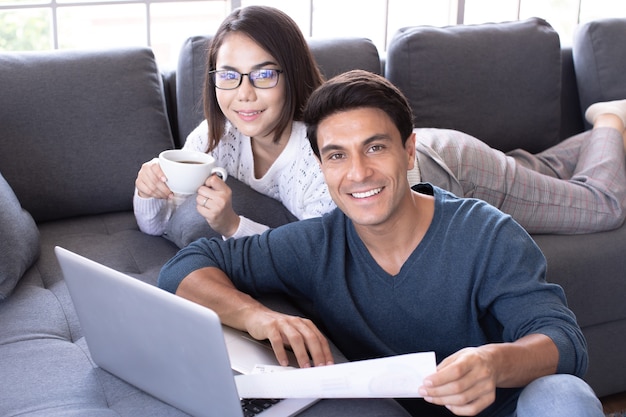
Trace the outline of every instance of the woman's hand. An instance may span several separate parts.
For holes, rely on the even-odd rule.
[[[170,198],[173,194],[166,183],[167,179],[161,169],[157,159],[156,158],[143,164],[138,174],[135,184],[138,191],[138,195],[143,198],[153,198],[166,199]]]
[[[198,189],[196,198],[197,208],[198,212],[204,217],[213,230],[226,237],[230,237],[237,231],[240,221],[239,217],[234,211],[232,207],[232,191],[228,185],[216,175],[211,175],[205,182],[205,184]]]

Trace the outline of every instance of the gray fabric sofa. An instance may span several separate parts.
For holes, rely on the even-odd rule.
[[[206,36],[197,36],[183,44],[179,67],[174,71],[160,71],[149,48],[25,53],[0,53],[0,281],[0,416],[130,416],[145,415],[176,416],[184,414],[93,365],[79,324],[52,250],[57,244],[154,285],[161,265],[179,249],[169,239],[144,235],[138,230],[132,211],[133,183],[140,165],[165,149],[179,146],[201,118],[201,87]],[[384,60],[368,39],[314,39],[309,42],[326,77],[355,67],[385,74],[408,95],[416,111],[416,125],[435,127],[452,127],[469,132],[504,151],[520,145],[535,152],[584,129],[582,96],[595,100],[614,98],[603,88],[597,92],[591,80],[625,88],[626,76],[589,69],[590,62],[626,66],[626,58],[607,50],[617,37],[626,40],[626,20],[601,21],[582,30],[574,48],[561,48],[555,33],[543,21],[533,19],[525,22],[438,29],[425,27],[407,28],[396,35]],[[626,256],[626,228],[580,236],[533,236],[548,258],[548,280],[561,284],[589,342],[590,368],[586,378],[600,396],[626,391],[624,346],[626,341]],[[318,403],[302,415],[403,415],[393,402],[374,400],[331,400]],[[597,34],[610,27],[609,35]]]

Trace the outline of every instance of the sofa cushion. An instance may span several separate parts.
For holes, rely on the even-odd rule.
[[[576,31],[572,48],[577,81],[579,90],[580,104],[583,113],[594,102],[622,99],[626,98],[626,50],[623,46],[626,41],[626,18],[612,18],[608,19],[600,19],[583,24]],[[587,122],[587,127],[591,126]]]
[[[541,19],[533,18],[528,20],[503,23],[444,27],[417,26],[400,29],[391,40],[387,54],[385,75],[407,95],[414,112],[416,127],[431,127],[456,129],[477,137],[491,146],[506,151],[521,147],[535,153],[558,142],[560,124],[561,70],[561,49],[558,35],[548,23]]]
[[[26,52],[0,53],[0,139],[0,165],[2,172],[22,204],[37,222],[105,212],[131,210],[135,178],[142,163],[152,158],[164,149],[174,147],[163,97],[162,80],[151,50],[143,47],[106,50]]]
[[[176,77],[177,116],[178,124],[178,140],[182,147],[188,135],[204,118],[202,100],[207,48],[212,36],[194,36],[187,39],[180,52]],[[351,37],[345,38],[308,38],[307,42],[324,77],[329,78],[340,73],[354,69],[362,69],[381,74],[381,64],[378,50],[371,40],[365,38]]]
[[[3,236],[0,240],[0,300],[6,298],[12,291],[17,283],[24,273],[35,261],[39,255],[40,250],[38,229],[31,215],[23,209],[8,183],[0,173],[0,236]]]
[[[322,74],[327,80],[344,72],[355,69],[360,69],[379,74],[382,72],[380,56],[374,43],[367,38],[351,37],[343,38],[308,38],[307,42]]]
[[[585,378],[592,386],[597,395],[604,396],[623,391],[626,383],[626,377],[615,369],[624,369],[623,351],[624,347],[623,337],[626,333],[626,304],[623,300],[626,289],[626,281],[623,274],[626,269],[626,258],[623,253],[626,246],[626,225],[611,231],[580,235],[532,235],[545,255],[548,263],[547,280],[562,286],[565,292],[569,308],[574,312],[587,340],[590,366]]]
[[[84,216],[71,219],[65,219],[39,224],[41,246],[42,250],[34,272],[33,281],[41,281],[43,286],[52,289],[54,285],[62,280],[62,274],[54,252],[54,247],[59,246],[146,282],[155,284],[160,269],[165,262],[175,255],[178,248],[170,242],[160,237],[148,235],[138,230],[133,211],[91,216]]]
[[[176,73],[176,97],[178,138],[177,136],[178,145],[182,147],[187,137],[198,125],[204,119],[203,108],[203,84],[205,76],[206,57],[208,46],[211,36],[194,36],[186,39],[180,51]]]
[[[270,227],[276,227],[297,220],[295,216],[277,200],[260,193],[232,177],[228,177],[227,182],[232,191],[232,207],[237,214]],[[196,194],[184,200],[181,205],[177,207],[167,225],[167,229],[164,236],[181,248],[202,237],[222,237],[210,227],[204,217],[199,214],[196,207]]]
[[[60,338],[40,338],[4,346],[0,358],[0,366],[3,371],[3,400],[0,404],[0,415],[7,416],[26,415],[30,416],[65,417],[81,416],[100,417],[139,416],[137,415],[183,417],[188,415],[166,404],[113,376],[95,365],[91,359],[84,337],[73,343]]]

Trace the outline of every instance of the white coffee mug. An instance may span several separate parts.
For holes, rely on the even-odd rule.
[[[162,151],[158,158],[160,166],[167,179],[167,185],[174,194],[188,195],[196,193],[198,188],[203,185],[208,177],[214,174],[219,176],[225,181],[228,175],[224,168],[215,166],[216,164],[215,158],[208,154],[196,151],[177,149]]]

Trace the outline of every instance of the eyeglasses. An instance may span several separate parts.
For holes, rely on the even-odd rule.
[[[251,71],[249,73],[243,74],[233,70],[215,70],[210,72],[214,86],[219,89],[230,90],[238,88],[241,84],[244,76],[247,76],[253,87],[261,89],[267,89],[275,87],[277,85],[279,78],[279,74],[283,73],[283,70],[273,69],[260,69]]]

